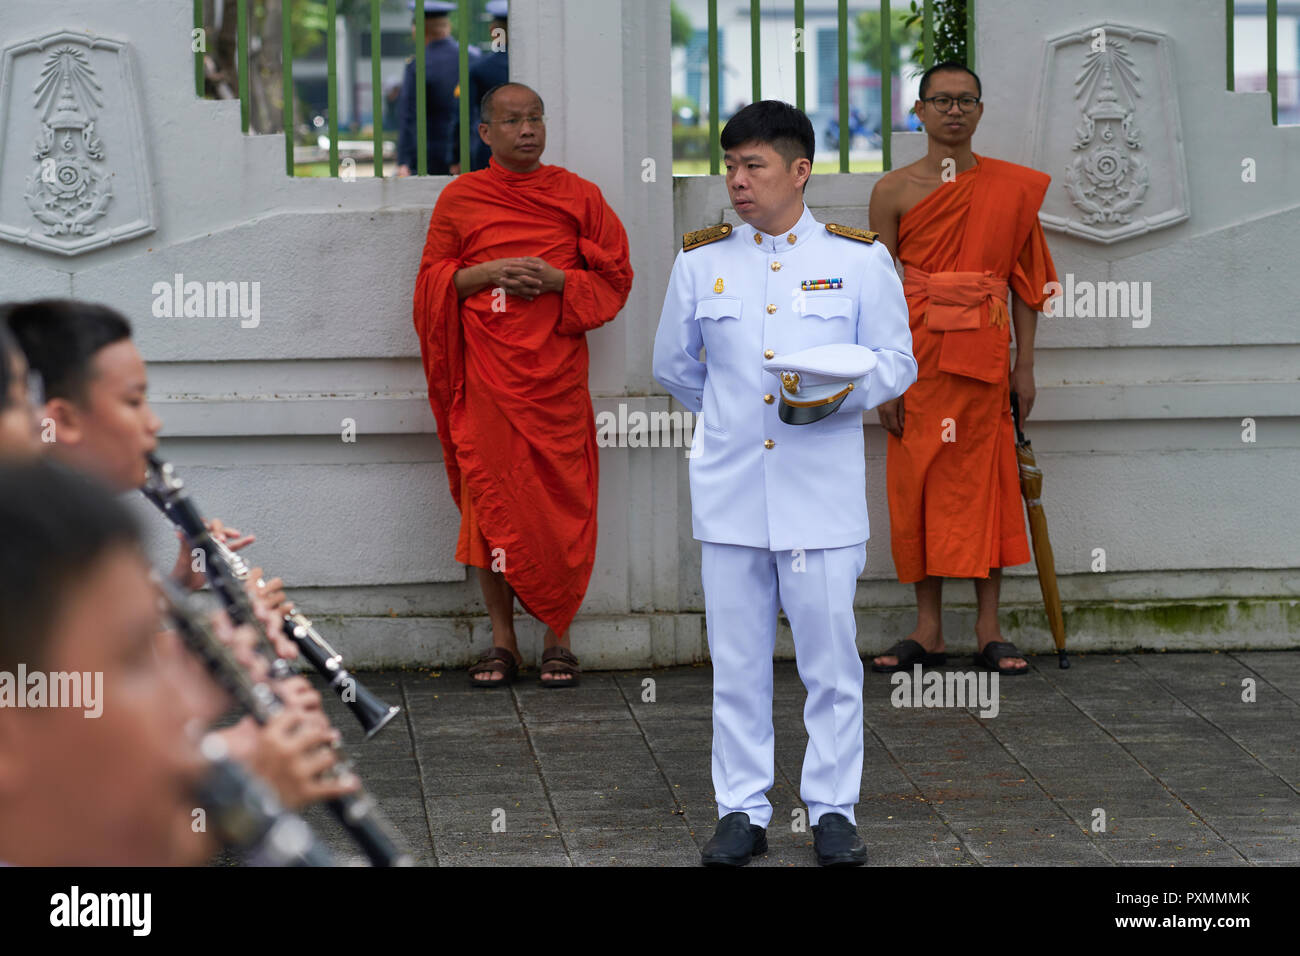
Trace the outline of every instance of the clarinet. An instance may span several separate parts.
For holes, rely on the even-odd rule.
[[[181,640],[201,661],[217,683],[232,696],[238,706],[263,726],[284,709],[284,703],[269,684],[256,682],[215,634],[203,615],[190,607],[189,600],[173,582],[163,579],[160,583],[170,616],[175,623]],[[413,864],[409,853],[400,847],[400,839],[386,819],[381,815],[373,798],[362,790],[327,801],[327,806],[376,867],[409,866]],[[337,776],[350,768],[341,761],[327,773]]]
[[[252,607],[243,586],[249,575],[249,568],[242,558],[209,532],[202,518],[170,464],[149,455],[149,478],[140,491],[183,533],[193,546],[204,551],[205,574],[236,624],[257,623]],[[283,631],[297,646],[304,657],[327,682],[330,688],[358,719],[368,740],[391,721],[401,708],[383,701],[343,667],[342,657],[318,632],[309,618],[296,611],[283,617]],[[272,677],[279,678],[291,673],[289,665],[272,652],[269,656],[273,663]]]
[[[327,867],[335,865],[332,857],[306,822],[300,817],[284,809],[266,784],[229,757],[226,742],[217,734],[207,734],[200,743],[200,751],[209,764],[207,770],[196,790],[196,796],[210,817],[214,831],[223,844],[240,851],[248,865],[271,867]]]

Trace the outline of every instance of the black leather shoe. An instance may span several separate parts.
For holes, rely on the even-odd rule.
[[[750,824],[748,815],[740,810],[726,815],[719,820],[715,833],[705,846],[701,855],[701,863],[706,866],[742,866],[748,863],[752,856],[766,853],[768,849],[765,829]]]
[[[822,866],[859,866],[867,863],[867,849],[860,837],[855,826],[844,815],[837,813],[825,813],[819,819],[819,824],[812,826],[817,863]]]

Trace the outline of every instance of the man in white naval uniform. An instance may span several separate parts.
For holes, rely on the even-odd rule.
[[[889,251],[864,230],[819,223],[803,203],[815,142],[808,117],[787,103],[762,100],[737,112],[721,133],[730,199],[744,226],[724,224],[686,235],[671,275],[654,347],[653,374],[685,407],[699,414],[689,465],[694,537],[700,540],[708,638],[714,671],[712,770],[720,821],[701,858],[706,865],[741,865],[767,848],[765,831],[773,811],[765,793],[774,783],[772,707],[773,656],[778,605],[791,622],[800,676],[808,692],[804,718],[809,737],[800,790],[812,824],[820,864],[861,865],[867,856],[854,819],[863,762],[862,663],[857,650],[853,603],[868,536],[862,412],[901,395],[917,379],[906,302]],[[854,342],[875,352],[876,366],[831,415],[804,425],[787,424],[778,416],[780,384],[763,362],[811,347]]]

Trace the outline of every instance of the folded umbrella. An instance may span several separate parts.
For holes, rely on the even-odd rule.
[[[1037,572],[1049,624],[1058,653],[1059,665],[1063,670],[1070,666],[1065,649],[1065,630],[1061,603],[1047,523],[1041,500],[1043,471],[1038,467],[1030,443],[1021,430],[1018,396],[1013,390],[1011,394],[1011,406],[1017,439],[1016,449],[1022,495],[1025,500]]]

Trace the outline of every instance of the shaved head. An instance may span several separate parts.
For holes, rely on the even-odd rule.
[[[525,84],[513,82],[509,82],[493,87],[484,94],[480,103],[480,117],[483,122],[491,122],[493,104],[497,93],[513,89],[527,92],[536,98],[539,105],[544,113],[544,105],[540,96],[533,90]]]
[[[923,73],[920,82],[918,97],[922,99],[926,97],[932,79],[936,74],[945,73],[965,73],[974,80],[977,96],[982,96],[982,84],[977,74],[963,63],[949,60],[935,65]]]

